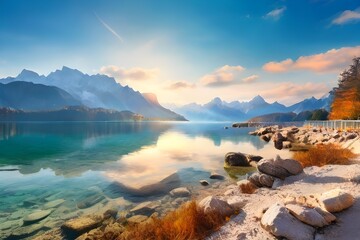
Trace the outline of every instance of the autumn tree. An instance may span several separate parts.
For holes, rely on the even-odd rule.
[[[334,89],[334,99],[331,108],[329,119],[333,120],[342,119],[360,119],[360,57],[353,58],[353,62],[348,69],[344,70],[340,75],[339,80],[338,87]]]

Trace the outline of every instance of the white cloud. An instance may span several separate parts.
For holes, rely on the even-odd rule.
[[[307,70],[312,71],[318,73],[339,73],[351,64],[352,59],[357,56],[360,56],[360,45],[355,47],[346,47],[338,49],[332,49],[324,53],[317,54],[306,56],[301,56],[297,59],[295,61],[291,59],[287,59],[283,61],[277,62],[269,62],[264,65],[263,69],[269,72],[283,72],[295,70]]]
[[[267,13],[264,17],[264,18],[278,20],[283,14],[287,8],[286,7],[285,5],[284,7],[278,8],[271,11]]]
[[[184,81],[180,81],[175,83],[174,83],[167,87],[167,89],[171,90],[184,89],[191,88],[195,88],[195,84],[192,84]]]
[[[256,81],[259,77],[258,75],[252,75],[247,77],[242,79],[243,82],[246,83],[251,83]]]
[[[137,67],[126,69],[111,65],[109,66],[105,66],[101,67],[100,72],[114,78],[118,80],[133,80],[138,81],[152,79],[158,76],[159,71],[157,70],[159,69],[146,69]]]
[[[345,24],[350,22],[359,21],[360,19],[360,11],[358,10],[353,11],[349,10],[346,10],[340,14],[337,18],[333,19],[332,24],[336,25],[340,25]]]
[[[237,81],[239,73],[245,70],[245,68],[239,65],[237,66],[224,65],[224,66],[218,69],[212,73],[206,75],[201,78],[201,83],[206,86],[213,87],[220,87],[234,84],[238,83]]]
[[[290,82],[286,82],[282,83],[273,83],[272,87],[262,91],[260,91],[260,95],[266,98],[274,99],[281,102],[294,102],[294,100],[301,100],[305,98],[313,96],[318,97],[323,95],[328,92],[329,92],[329,88],[326,84],[322,83],[316,83],[308,82],[304,84],[298,84]]]

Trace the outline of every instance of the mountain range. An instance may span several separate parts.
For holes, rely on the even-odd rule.
[[[123,86],[114,79],[114,78],[99,74],[93,75],[84,74],[78,70],[69,68],[64,66],[61,70],[57,70],[45,76],[29,70],[24,69],[18,76],[0,79],[0,107],[10,108],[25,111],[51,111],[63,109],[70,106],[82,107],[91,115],[91,109],[98,109],[122,111],[129,111],[133,113],[141,115],[148,119],[165,120],[178,120],[183,121],[187,119],[194,121],[244,121],[258,116],[275,113],[287,113],[292,112],[297,114],[301,112],[322,109],[329,111],[333,96],[331,93],[319,99],[313,97],[294,104],[290,106],[286,106],[277,102],[271,103],[266,102],[262,97],[258,95],[249,101],[236,101],[228,102],[224,101],[218,97],[207,103],[202,105],[195,103],[188,104],[180,107],[172,107],[172,110],[165,108],[159,103],[155,94],[151,93],[141,93],[128,86]]]
[[[319,99],[314,98],[314,97],[306,99],[290,106],[286,106],[277,102],[271,103],[266,102],[262,97],[258,95],[251,100],[242,102],[238,101],[227,102],[222,100],[218,97],[215,98],[211,101],[203,105],[193,103],[178,107],[174,107],[171,109],[184,116],[188,119],[194,121],[245,121],[254,117],[274,113],[293,113],[298,114],[305,111],[310,111],[318,109],[325,109],[329,112],[333,97],[334,96],[330,93]]]
[[[123,86],[115,81],[115,79],[102,74],[91,75],[85,74],[75,69],[64,67],[51,73],[48,76],[40,75],[35,72],[24,69],[17,77],[11,77],[0,79],[1,87],[6,89],[7,95],[0,94],[0,106],[5,107],[11,107],[23,110],[56,110],[68,106],[82,105],[91,108],[98,108],[111,109],[119,111],[130,111],[151,119],[174,120],[187,120],[182,116],[161,106],[158,102],[155,95],[153,95],[151,101],[148,94],[143,95],[128,86]],[[34,83],[30,85],[27,83]]]

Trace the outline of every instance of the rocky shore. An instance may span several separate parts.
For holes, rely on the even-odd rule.
[[[128,224],[136,224],[145,222],[154,217],[162,217],[168,212],[174,210],[187,201],[194,200],[198,201],[198,206],[206,212],[217,212],[224,216],[230,217],[228,222],[218,231],[210,235],[207,239],[275,239],[279,238],[294,239],[355,239],[360,225],[360,189],[358,185],[360,181],[360,158],[355,160],[349,165],[328,165],[321,167],[311,167],[303,168],[301,164],[293,159],[283,159],[278,155],[271,159],[264,159],[260,156],[237,152],[230,152],[225,155],[224,168],[233,169],[251,173],[246,174],[246,178],[237,182],[225,180],[225,177],[215,172],[199,182],[199,188],[183,187],[176,185],[176,174],[171,175],[157,184],[147,187],[153,191],[158,187],[164,190],[164,183],[167,187],[163,197],[153,200],[132,204],[124,200],[120,202],[114,202],[99,194],[95,194],[77,202],[77,207],[84,210],[84,214],[78,215],[68,212],[60,213],[64,218],[57,220],[62,224],[50,223],[45,220],[54,217],[54,213],[66,208],[64,200],[53,197],[48,198],[40,210],[27,213],[21,220],[22,226],[10,235],[4,236],[4,239],[34,239],[32,234],[49,230],[35,239],[39,240],[48,239],[76,239],[80,240],[103,239],[120,239]],[[273,141],[276,148],[280,149],[287,148],[291,150],[305,150],[311,146],[319,144],[338,143],[345,148],[351,148],[360,155],[359,133],[355,131],[339,131],[321,128],[293,127],[282,128],[278,126],[271,126],[256,130],[249,134],[258,136],[265,141]],[[3,230],[10,230],[16,225],[20,224],[19,220],[15,220],[0,228]],[[242,192],[242,186],[247,186],[255,190],[252,194]],[[94,208],[101,202],[103,211],[100,215],[100,208]],[[123,206],[120,210],[119,204]]]
[[[335,129],[319,127],[295,127],[295,126],[283,128],[277,125],[275,126],[270,126],[261,128],[248,134],[255,136],[259,136],[263,140],[267,142],[272,141],[274,142],[274,147],[280,150],[284,148],[296,151],[299,150],[305,150],[311,146],[321,144],[326,144],[335,143],[347,148],[356,141],[360,139],[360,135],[359,131],[353,130],[348,130],[342,131]]]
[[[272,159],[262,159],[256,162],[258,171],[248,176],[246,180],[239,181],[236,185],[227,186],[233,191],[225,191],[217,196],[220,200],[227,201],[234,197],[243,201],[244,205],[238,215],[232,217],[230,221],[217,232],[212,234],[208,239],[276,239],[280,238],[291,239],[314,239],[318,240],[333,239],[357,239],[360,225],[360,189],[358,185],[360,181],[360,160],[359,155],[348,165],[326,165],[322,167],[310,167],[304,168],[294,159],[281,159],[280,155]],[[276,126],[262,128],[250,133],[251,135],[258,136],[265,141],[274,141],[274,147],[278,149],[287,148],[295,150],[306,150],[310,146],[319,144],[338,143],[344,148],[351,148],[356,154],[360,154],[359,132],[353,131],[340,131],[321,128],[291,127],[283,128]],[[231,153],[232,162],[225,156],[225,166],[231,165],[235,167],[244,166],[255,162],[233,161],[234,156],[241,159],[249,155],[241,153]],[[257,189],[253,194],[242,193],[238,186],[251,184]]]

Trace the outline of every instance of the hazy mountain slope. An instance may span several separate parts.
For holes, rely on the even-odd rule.
[[[289,122],[296,121],[317,120],[326,120],[328,116],[329,113],[324,109],[317,109],[319,110],[308,111],[304,111],[297,114],[293,112],[283,113],[273,113],[255,117],[250,119],[249,122]]]
[[[135,114],[129,111],[118,111],[110,110],[99,108],[89,108],[82,106],[76,106],[74,107],[67,107],[60,109],[56,110],[36,111],[25,111],[7,108],[0,108],[0,120],[3,121],[131,121],[135,119]]]
[[[115,79],[104,75],[91,75],[85,74],[75,69],[71,69],[67,67],[63,67],[62,69],[51,73],[47,76],[41,76],[34,72],[27,70],[23,70],[16,78],[10,78],[0,79],[0,82],[24,81],[59,87],[69,93],[83,104],[89,107],[94,108],[100,107],[110,109],[114,109],[120,111],[126,110],[141,114],[149,118],[153,118],[173,120],[185,120],[185,118],[169,110],[164,108],[159,104],[154,104],[146,100],[141,93],[127,86],[123,86],[115,81]]]
[[[207,104],[202,105],[194,103],[174,108],[175,111],[183,115],[190,120],[207,121],[243,121],[258,116],[276,113],[287,113],[292,112],[297,113],[319,109],[324,109],[329,111],[332,100],[332,94],[328,94],[319,99],[313,98],[306,99],[288,107],[277,102],[271,103],[266,102],[262,97],[258,95],[251,100],[247,102],[234,101],[229,103],[221,100],[220,98],[215,98]]]
[[[246,119],[245,114],[240,110],[229,107],[223,104],[222,100],[219,98],[215,98],[210,102],[204,105],[194,104],[196,103],[189,104],[182,107],[176,109],[175,111],[187,117],[187,119],[195,121],[225,121],[244,120]]]
[[[65,91],[57,87],[31,83],[29,82],[16,81],[5,84],[0,83],[0,106],[5,107],[9,107],[17,109],[37,111],[40,110],[49,110],[58,109],[62,108],[66,106],[70,106],[81,105],[81,102],[77,100]]]

